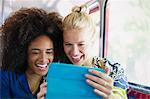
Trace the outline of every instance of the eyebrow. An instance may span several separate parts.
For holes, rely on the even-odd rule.
[[[81,42],[76,42],[79,43],[85,43],[87,41],[79,41]],[[63,42],[65,43],[69,43],[71,42],[65,41]]]
[[[37,48],[33,48],[30,50],[35,51],[33,50],[37,51],[35,50],[41,50]],[[53,48],[48,48],[50,49],[45,49],[48,50],[53,50]]]
[[[64,43],[68,43],[70,42],[64,41]]]

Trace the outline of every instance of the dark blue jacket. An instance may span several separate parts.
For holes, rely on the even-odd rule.
[[[25,74],[23,73],[10,72],[6,71],[0,71],[0,99],[6,98],[10,99],[11,98],[15,98],[30,99],[36,98],[36,96],[33,96],[32,92],[30,91],[29,87]]]

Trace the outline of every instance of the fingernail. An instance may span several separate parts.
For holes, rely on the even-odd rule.
[[[87,74],[83,75],[86,77],[89,75]]]
[[[90,80],[88,79],[86,79],[86,82],[90,82]]]
[[[91,72],[94,71],[90,69],[87,71]]]
[[[88,77],[89,75],[90,74],[85,74],[85,77]]]

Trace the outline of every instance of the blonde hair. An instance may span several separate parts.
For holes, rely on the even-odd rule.
[[[86,6],[82,5],[83,6],[78,7],[80,6],[75,6],[72,10],[72,12],[64,18],[63,23],[63,28],[64,32],[71,29],[76,29],[90,31],[88,32],[93,33],[92,36],[95,35],[95,29],[96,27],[92,20],[92,19],[89,14],[86,13]]]

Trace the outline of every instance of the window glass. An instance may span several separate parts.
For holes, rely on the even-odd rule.
[[[108,57],[119,62],[122,66],[123,65],[127,73],[128,80],[135,83],[150,86],[150,71],[149,73],[150,67],[150,60],[149,62],[150,56],[150,45],[149,47],[150,41],[150,10],[150,1],[148,0],[111,0],[110,4],[109,21],[109,28],[108,33],[109,31],[108,38]]]
[[[89,1],[87,0],[0,0],[0,8],[3,8],[1,9],[0,10],[0,22],[1,24],[3,20],[4,21],[5,18],[12,12],[20,8],[25,7],[35,7],[42,8],[48,11],[57,11],[63,16],[68,15],[66,14],[70,13],[72,7],[76,5],[84,4],[85,3]]]

